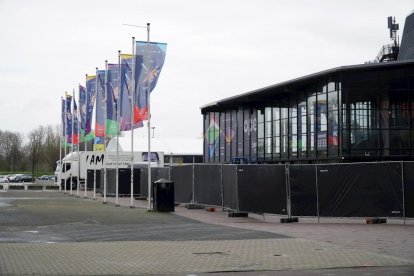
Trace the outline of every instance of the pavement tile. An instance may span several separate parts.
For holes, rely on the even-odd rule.
[[[414,261],[386,255],[355,250],[347,249],[329,244],[299,239],[255,239],[253,240],[197,241],[146,241],[82,243],[0,243],[0,275],[8,274],[21,275],[25,274],[38,275],[106,275],[111,274],[134,275],[153,274],[218,272],[229,271],[296,270],[330,268],[413,265]]]

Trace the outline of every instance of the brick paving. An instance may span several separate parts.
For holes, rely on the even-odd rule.
[[[36,192],[22,191],[0,192],[0,275],[129,275],[190,274],[211,272],[292,270],[301,271],[334,268],[371,267],[376,266],[393,267],[414,265],[414,258],[411,258],[413,225],[381,225],[383,234],[374,228],[365,228],[367,243],[380,239],[377,243],[384,247],[383,251],[373,250],[367,245],[358,247],[341,236],[346,230],[356,236],[365,230],[355,223],[327,224],[320,225],[307,221],[289,225],[277,223],[277,217],[268,216],[264,217],[252,215],[247,218],[229,218],[222,212],[209,213],[202,210],[187,210],[181,207],[176,208],[176,215],[169,214],[149,213],[141,208],[129,208],[130,198],[123,198],[119,200],[120,207],[115,207],[113,198],[107,198],[109,204],[102,204],[100,196],[95,202],[88,193],[88,199],[83,199],[83,191],[80,198],[53,191]],[[394,254],[387,236],[396,236],[393,241],[399,241],[403,254]],[[146,201],[133,200],[133,205],[137,207],[146,207]],[[121,237],[130,237],[125,241]],[[205,223],[192,220],[196,219]]]
[[[266,240],[257,239],[253,240],[197,241],[182,241],[178,242],[162,241],[103,242],[92,243],[88,242],[76,243],[0,243],[0,274],[66,275],[98,275],[119,274],[123,275],[148,274],[189,273],[235,271],[255,271],[299,269],[312,269],[344,267],[413,265],[412,261],[390,256],[342,248],[317,242],[295,239],[274,239]]]

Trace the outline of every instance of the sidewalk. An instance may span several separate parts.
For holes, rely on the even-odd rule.
[[[162,213],[146,212],[147,201],[133,200],[133,206],[139,208],[128,208],[131,198],[119,198],[120,207],[115,207],[115,198],[107,197],[107,204],[103,204],[100,195],[94,201],[90,192],[85,200],[82,193],[77,197],[75,191],[73,196],[55,191],[7,191],[0,194],[0,275],[146,275],[175,274],[182,275],[217,272],[233,272],[252,271],[264,275],[261,271],[295,271],[305,274],[309,271],[331,268],[378,267],[402,267],[407,271],[407,266],[414,265],[413,250],[413,225],[367,225],[360,223],[316,223],[311,220],[293,224],[280,224],[276,216],[265,216],[251,215],[247,218],[229,218],[224,211],[208,212],[204,210],[191,210],[178,206],[174,215]],[[239,239],[237,235],[246,235],[248,231],[257,237]],[[368,247],[368,243],[375,243],[384,248],[382,253],[378,248]],[[218,238],[221,232],[229,232],[229,239]],[[401,252],[394,252],[393,242],[400,246]],[[273,238],[264,238],[266,233],[276,233]],[[240,229],[248,229],[266,231],[260,232]],[[363,239],[367,239],[365,244],[359,244]],[[199,232],[202,239],[196,239]]]
[[[216,212],[207,212],[202,209],[187,209],[181,205],[175,208],[175,214],[199,221],[205,223],[275,233],[289,236],[297,238],[321,242],[325,242],[354,249],[364,250],[381,254],[386,254],[409,259],[414,261],[414,219],[407,219],[405,222],[401,219],[388,219],[386,224],[367,225],[364,218],[320,218],[320,222],[315,218],[300,218],[298,223],[294,223],[286,224],[280,223],[281,216],[268,214],[264,215],[250,214],[248,218],[238,217],[231,218],[220,208],[215,208]],[[148,204],[146,200],[137,200],[133,199],[133,206],[139,208],[147,208]],[[123,206],[131,206],[130,197],[118,198],[118,203]],[[115,204],[115,197],[107,197],[108,204]],[[95,198],[100,201],[104,199],[98,193]],[[88,192],[88,198],[93,198],[93,192]]]

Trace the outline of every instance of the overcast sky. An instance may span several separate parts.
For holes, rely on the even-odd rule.
[[[166,60],[157,85],[152,94],[152,123],[157,137],[202,137],[202,118],[199,107],[211,102],[312,73],[339,66],[357,64],[374,59],[382,45],[390,42],[387,26],[387,16],[395,16],[400,27],[401,36],[405,18],[414,8],[413,0],[383,1],[371,1],[351,0],[344,1],[210,0],[178,0],[90,1],[0,0],[0,129],[25,133],[41,125],[56,125],[60,123],[60,99],[66,91],[70,92],[80,84],[85,84],[85,74],[93,75],[96,67],[103,69],[105,60],[113,63],[117,62],[117,50],[130,54],[132,46],[131,37],[135,36],[137,40],[146,40],[146,29],[123,26],[123,23],[142,25],[151,24],[151,40],[168,43]]]

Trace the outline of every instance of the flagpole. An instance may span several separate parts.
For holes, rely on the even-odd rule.
[[[71,156],[73,159],[74,151],[74,143],[73,139],[74,129],[74,123],[73,108],[74,104],[71,103],[72,106],[71,107],[72,110],[71,117],[72,120],[71,121],[72,128],[71,137]],[[73,191],[72,187],[73,183],[72,175],[71,174],[70,181],[70,196],[73,196]],[[72,103],[74,99],[74,90],[73,88],[72,95]],[[72,166],[71,170],[73,173],[74,168]]]
[[[65,100],[64,109],[65,119],[64,136],[64,157],[65,161],[63,163],[64,166],[61,169],[62,173],[64,171],[66,174],[66,157],[67,141],[66,137],[67,133],[66,134],[67,122],[67,92],[65,92]],[[66,177],[64,180],[64,194],[68,193],[67,192],[66,181]]]
[[[149,85],[150,85],[149,81],[150,67],[149,63],[150,51],[150,46],[149,48],[150,42],[150,23],[147,23],[147,59],[146,63],[147,71],[146,86],[147,100],[148,108],[147,106],[148,130],[148,210],[151,210],[151,122],[150,103],[150,89]]]
[[[96,165],[94,165],[94,177],[93,194],[93,199],[96,200]],[[98,67],[96,67],[95,87],[96,98],[97,98],[98,88]],[[96,105],[95,110],[97,109],[97,102],[94,104]],[[94,140],[94,146],[96,141],[97,140]],[[94,152],[96,149],[97,148],[94,148]],[[95,131],[96,132],[96,128]],[[96,137],[96,133],[95,134]],[[96,118],[95,119],[96,121]],[[95,124],[96,126],[96,123]]]
[[[107,190],[107,186],[106,167],[106,161],[107,157],[106,148],[106,133],[107,127],[106,123],[107,117],[107,97],[108,91],[107,87],[108,69],[108,63],[106,59],[105,62],[105,68],[104,87],[104,163],[104,180],[103,178],[104,184],[104,195],[103,204],[107,204],[106,200]]]
[[[88,76],[86,73],[85,78],[85,103],[86,109],[85,116],[84,120],[85,120],[84,141],[84,147],[85,159],[86,157],[87,148],[86,133],[86,121],[88,110],[88,101],[87,84]],[[84,194],[84,198],[87,198],[87,193],[88,175],[88,170],[86,165],[85,167],[86,171],[85,178]]]
[[[132,37],[132,88],[131,95],[132,93],[131,102],[131,178],[130,189],[131,193],[130,202],[130,208],[134,208],[134,203],[133,205],[134,200],[133,193],[133,177],[134,157],[134,149],[133,145],[134,135],[134,114],[135,94],[136,91],[135,86],[135,37]]]
[[[79,151],[80,143],[80,133],[79,135],[80,127],[79,122],[80,122],[79,118],[80,106],[78,106],[80,102],[79,101],[80,97],[78,100],[78,101],[76,117],[77,117],[77,127],[78,125],[77,138],[78,136],[76,151],[77,149],[78,157],[78,166],[77,183],[77,198],[81,197],[80,196],[79,194],[80,186],[80,182],[79,178],[81,166],[80,165],[81,160],[80,159],[80,149]],[[74,99],[74,104],[75,102],[75,97]]]
[[[121,69],[120,58],[121,52],[119,49],[118,54],[118,81],[117,88],[118,88],[116,100],[116,106],[117,124],[118,130],[117,128],[116,139],[117,142],[116,147],[116,195],[115,206],[120,206],[118,202],[119,190],[119,143],[120,123],[120,102],[121,82]]]
[[[63,132],[64,134],[64,124],[61,118],[61,127],[59,143],[59,156],[60,170],[60,174],[59,172],[58,177],[56,180],[58,183],[59,187],[59,191],[61,191],[61,175],[63,166],[62,157],[62,138],[61,136]],[[61,97],[61,105],[63,102],[63,110],[60,111],[64,113],[61,115],[65,115],[65,103],[63,99],[63,97]],[[62,105],[61,108],[62,110]]]

